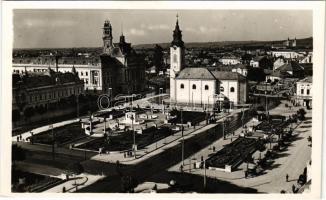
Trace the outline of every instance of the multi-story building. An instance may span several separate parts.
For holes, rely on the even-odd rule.
[[[300,105],[305,106],[308,108],[311,108],[312,106],[312,85],[313,87],[312,79],[312,75],[301,80],[296,83],[296,87],[295,102]]]
[[[219,59],[219,63],[220,62],[224,65],[233,65],[240,64],[241,62],[241,58],[239,57],[237,57],[233,55],[229,55],[227,56],[223,56],[223,57]]]
[[[28,73],[28,72],[23,75],[13,74],[13,90],[12,110],[16,110],[20,112],[24,112],[28,108],[37,108],[41,107],[46,108],[50,105],[56,104],[62,100],[72,96],[77,96],[84,93],[84,83],[80,80],[75,72],[73,73],[69,72],[63,73],[59,72],[55,72],[49,69],[47,72],[41,74],[39,73]]]
[[[184,64],[184,43],[182,40],[182,34],[177,20],[170,49],[171,62],[170,77],[170,104],[198,104],[202,106],[204,105],[217,103],[216,96],[223,97],[223,101],[225,100],[230,102],[233,104],[239,104],[247,102],[247,82],[245,77],[237,73],[233,72],[218,71],[213,68],[211,69],[203,67],[186,67]]]
[[[137,93],[143,91],[145,84],[145,64],[143,56],[139,55],[131,48],[131,44],[125,41],[125,36],[122,34],[118,43],[113,43],[112,27],[109,21],[105,21],[103,29],[103,51],[101,55],[90,57],[84,55],[73,57],[69,57],[57,55],[42,56],[36,57],[26,57],[22,58],[18,57],[13,57],[13,72],[21,74],[25,72],[45,72],[49,67],[57,72],[70,72],[74,67],[80,79],[84,81],[84,86],[86,91],[98,93],[107,93],[111,89],[111,94],[128,93]]]

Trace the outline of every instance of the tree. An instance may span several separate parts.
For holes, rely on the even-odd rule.
[[[84,168],[83,167],[79,162],[74,162],[76,163],[72,163],[68,165],[66,171],[67,175],[76,175],[80,174],[84,172]]]
[[[16,161],[20,161],[25,160],[26,156],[25,151],[20,147],[16,144],[13,144],[12,147],[12,161],[14,165]]]
[[[138,185],[138,181],[134,178],[133,177],[128,175],[129,176],[123,176],[121,179],[121,191],[124,192],[134,192],[134,188]]]
[[[34,115],[35,111],[33,107],[30,107],[26,108],[24,112],[24,116],[27,118],[32,117],[30,116]]]
[[[248,70],[247,79],[253,81],[260,82],[265,80],[266,74],[265,74],[263,69],[259,68],[251,68]]]
[[[12,110],[12,118],[13,122],[19,121],[20,119],[20,111],[15,109],[16,110]]]
[[[300,108],[297,112],[299,120],[303,121],[305,118],[306,111],[302,108]]]
[[[156,44],[154,50],[153,60],[152,62],[153,64],[156,68],[156,73],[158,73],[158,72],[163,70],[163,51],[162,47]]]

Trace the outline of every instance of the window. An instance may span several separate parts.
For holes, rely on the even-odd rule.
[[[81,72],[81,76],[83,76],[83,72]]]
[[[307,89],[307,95],[311,94],[310,93],[310,89]]]
[[[181,84],[180,87],[182,89],[184,89],[184,84]]]
[[[173,62],[177,62],[177,55],[175,53],[173,56]]]
[[[224,92],[224,87],[220,87],[220,92]]]
[[[230,90],[230,92],[234,92],[235,88],[234,90],[234,87],[231,87]]]
[[[205,90],[209,90],[209,86],[207,85],[205,85]]]
[[[192,89],[196,89],[196,85],[194,83],[192,86]]]
[[[301,94],[304,94],[304,89],[301,89]]]
[[[88,76],[88,72],[86,72],[86,76]]]

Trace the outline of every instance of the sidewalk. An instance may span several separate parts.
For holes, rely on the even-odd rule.
[[[49,126],[50,125],[45,125],[47,126],[43,126],[32,130],[24,133],[20,134],[22,136],[21,140],[24,141],[26,141],[27,138],[31,136],[31,132],[33,132],[34,135],[41,133],[50,129]],[[68,120],[61,122],[60,122],[53,124],[53,128],[55,128],[70,124],[76,122],[78,122],[78,119],[70,119],[72,120]],[[17,136],[20,136],[18,135],[16,136],[12,136],[12,141],[17,141]]]
[[[311,128],[305,124],[311,124],[311,110],[306,113],[307,120],[299,124],[293,133],[298,137],[290,145],[287,150],[278,153],[278,157],[274,159],[271,167],[265,170],[265,174],[255,177],[245,179],[243,170],[246,169],[246,163],[241,164],[236,171],[229,173],[220,171],[206,170],[206,175],[209,177],[218,179],[228,181],[239,186],[255,188],[259,192],[278,193],[282,190],[285,190],[291,193],[291,187],[296,181],[298,177],[303,171],[304,167],[306,167],[306,163],[311,159],[311,147],[309,147],[307,139],[311,133]],[[212,146],[215,146],[216,150],[215,152],[223,148],[223,145],[231,143],[230,137],[224,141],[222,138],[213,143],[210,147],[203,149],[199,152],[185,159],[184,172],[191,173],[203,176],[205,170],[201,169],[193,169],[193,163],[200,160],[202,155],[206,160],[209,154],[213,153]],[[270,114],[280,114],[286,116],[294,113],[301,108],[297,107],[290,110],[284,107],[284,101],[281,105],[270,111]],[[173,171],[180,172],[180,168],[181,162],[169,168],[169,171]],[[237,129],[232,139],[236,139],[241,131],[241,128]],[[258,160],[259,154],[258,150],[254,154],[254,158]],[[287,173],[289,176],[289,182],[284,181]],[[252,126],[253,121],[248,121],[247,126]],[[269,144],[265,146],[269,148]],[[191,172],[189,170],[191,166]]]
[[[167,137],[158,141],[147,146],[143,149],[137,151],[137,159],[134,158],[134,156],[125,158],[123,153],[107,154],[95,155],[90,159],[95,160],[114,163],[119,160],[120,163],[127,164],[136,164],[144,160],[161,153],[165,150],[179,144],[182,140],[182,135],[181,130],[173,135]],[[223,121],[223,118],[227,116],[232,116],[242,111],[241,108],[233,111],[230,115],[224,115],[219,118],[216,124],[210,124],[206,125],[206,121],[202,121],[199,126],[197,126],[195,130],[193,127],[185,128],[184,135],[184,140],[192,137],[203,132],[216,126]]]
[[[50,193],[62,193],[64,187],[66,192],[71,193],[75,192],[80,189],[88,186],[99,180],[104,178],[104,176],[100,175],[93,175],[85,173],[83,173],[67,181],[48,190],[47,190],[43,192]]]

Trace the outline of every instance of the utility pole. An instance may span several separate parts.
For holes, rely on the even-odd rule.
[[[132,122],[132,126],[133,138],[133,147],[134,157],[136,160],[136,141],[134,128],[133,124],[134,118],[133,114],[131,117]]]
[[[182,164],[184,167],[184,139],[183,128],[184,130],[183,123],[183,112],[182,108],[180,109],[181,113],[181,125],[182,139]]]
[[[53,124],[51,125],[52,131],[52,140],[53,138],[52,147],[52,157],[54,161],[55,159],[55,137],[53,128]]]
[[[79,118],[79,95],[77,95],[76,98],[77,98],[76,103],[77,101],[77,118]]]
[[[202,161],[204,162],[204,188],[206,188],[206,183],[207,185],[206,180],[206,160]]]
[[[103,131],[105,135],[106,132],[106,117],[104,117],[104,130]]]
[[[268,115],[268,105],[267,92],[267,81],[265,84],[266,88],[265,86],[265,105],[266,115]]]
[[[223,130],[223,138],[225,141],[225,118],[223,118],[222,126]]]

